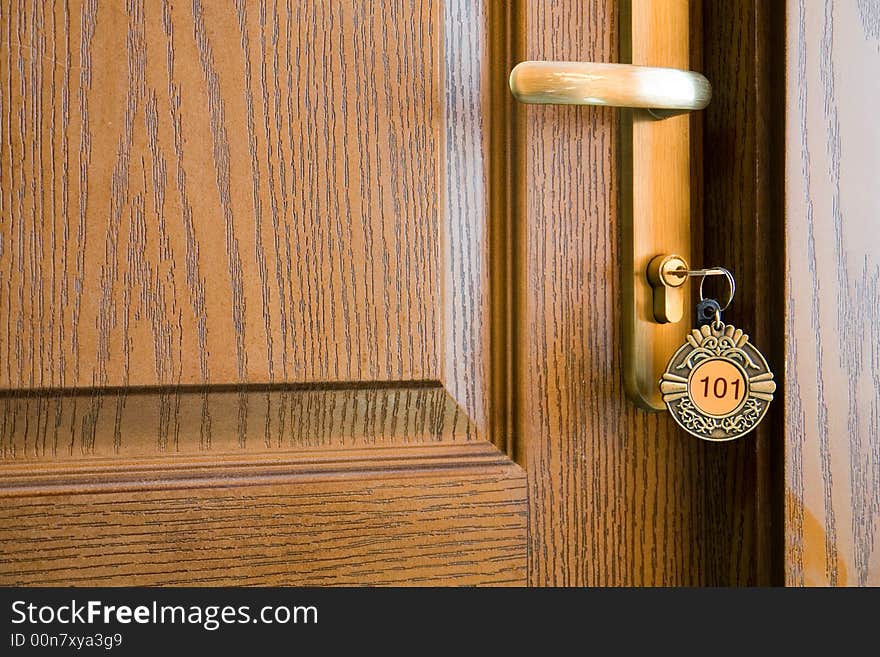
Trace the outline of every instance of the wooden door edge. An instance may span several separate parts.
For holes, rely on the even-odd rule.
[[[702,69],[713,84],[713,99],[703,116],[704,176],[703,215],[703,253],[706,266],[718,264],[732,269],[737,276],[738,295],[728,315],[754,338],[767,355],[781,391],[785,389],[785,247],[783,186],[785,145],[785,6],[772,0],[747,0],[735,12],[717,3],[702,3],[702,20],[696,27],[702,31]],[[748,450],[722,466],[734,469],[743,468],[742,482],[730,490],[727,482],[717,482],[707,494],[714,494],[730,505],[752,505],[731,511],[731,548],[752,542],[752,574],[744,584],[779,585],[784,582],[784,395],[780,394],[749,444]],[[755,486],[753,496],[741,486]],[[723,572],[718,572],[719,584],[726,583]]]

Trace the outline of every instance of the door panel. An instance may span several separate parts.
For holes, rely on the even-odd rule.
[[[369,437],[384,442],[486,437],[486,359],[488,296],[485,104],[486,15],[477,3],[291,3],[286,6],[239,2],[148,5],[87,2],[53,7],[40,2],[6,11],[5,104],[4,243],[0,265],[6,288],[0,323],[5,327],[0,385],[7,391],[41,391],[38,403],[9,402],[6,413],[18,428],[3,441],[19,458],[34,451],[41,425],[50,420],[60,428],[50,452],[109,450],[107,424],[153,425],[158,436],[179,428],[203,447],[238,423],[240,441],[316,441],[310,422],[325,435],[317,444],[345,443]],[[150,451],[125,435],[116,435],[111,449],[122,454]]]
[[[0,279],[0,469],[6,546],[0,581],[27,583],[394,583],[517,583],[525,579],[525,481],[523,472],[491,444],[506,445],[504,430],[490,427],[493,404],[491,349],[501,350],[507,324],[491,320],[489,281],[504,289],[489,257],[489,238],[501,240],[507,217],[490,213],[490,158],[489,65],[505,69],[504,35],[490,35],[491,3],[455,2],[94,2],[28,2],[0,8],[0,88],[2,92]]]
[[[7,180],[8,212],[25,224],[11,227],[4,262],[7,283],[13,291],[3,309],[9,331],[2,372],[3,387],[25,389],[319,381],[439,381],[442,377],[442,285],[453,258],[442,238],[453,219],[483,224],[481,185],[444,194],[442,168],[471,166],[481,174],[481,141],[458,144],[455,161],[446,158],[445,141],[467,131],[443,92],[445,68],[453,79],[480,74],[480,43],[448,60],[443,53],[443,4],[435,1],[411,8],[393,3],[294,3],[289,7],[260,7],[260,3],[166,3],[163,7],[85,3],[67,8],[39,4],[4,17],[17,48],[9,51],[6,157],[16,165]],[[479,113],[479,94],[459,101]],[[27,217],[56,221],[28,225]],[[469,200],[469,217],[458,214]]]

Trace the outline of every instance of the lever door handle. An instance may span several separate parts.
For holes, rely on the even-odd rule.
[[[690,70],[690,0],[619,0],[620,64],[560,61],[524,61],[512,69],[509,79],[510,90],[518,101],[530,104],[600,105],[625,108],[615,117],[619,130],[618,212],[621,231],[621,326],[624,362],[624,382],[629,396],[644,409],[665,410],[658,382],[670,357],[691,330],[690,286],[661,284],[649,264],[669,261],[673,253],[677,258],[676,270],[692,260],[691,220],[693,191],[692,184],[699,184],[699,176],[692,180],[691,135],[691,111],[704,109],[711,99],[711,83],[701,74]],[[530,113],[533,119],[559,120],[555,113]],[[597,125],[608,118],[593,115],[580,117]]]
[[[514,97],[521,102],[531,104],[559,104],[592,105],[649,109],[658,117],[706,108],[711,98],[711,85],[705,77],[697,72],[673,68],[586,62],[525,61],[514,67],[510,74],[509,85]]]

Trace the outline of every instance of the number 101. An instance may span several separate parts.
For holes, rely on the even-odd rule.
[[[737,378],[729,381],[725,378],[721,377],[716,377],[710,383],[710,377],[707,376],[699,380],[699,383],[703,384],[704,388],[703,393],[703,397],[708,397],[710,393],[710,389],[715,398],[722,399],[727,397],[729,390],[733,391],[735,400],[739,400],[741,392],[741,379]]]

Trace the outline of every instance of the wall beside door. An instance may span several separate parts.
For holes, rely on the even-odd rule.
[[[785,580],[788,585],[880,585],[880,304],[880,127],[875,114],[880,97],[880,10],[875,3],[791,0],[787,1],[786,122],[786,295]]]

